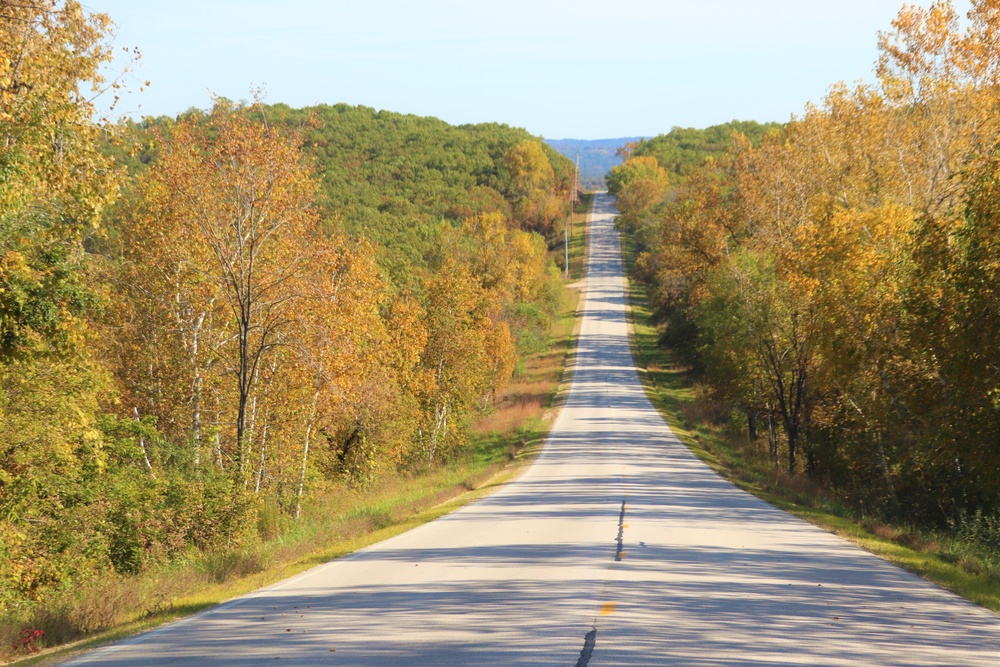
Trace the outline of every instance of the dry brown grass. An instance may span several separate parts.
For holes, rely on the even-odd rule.
[[[543,402],[544,396],[536,395],[532,396],[520,396],[513,400],[503,402],[493,413],[479,418],[473,426],[474,431],[481,433],[491,432],[509,434],[516,431],[518,427],[531,419],[540,417],[543,412]]]
[[[523,371],[509,382],[497,398],[495,407],[492,412],[477,419],[472,426],[473,434],[498,433],[508,435],[515,433],[522,426],[534,420],[540,419],[551,405],[552,400],[565,372],[568,356],[573,347],[572,331],[575,324],[575,313],[579,298],[579,292],[573,292],[565,304],[562,316],[554,325],[552,334],[554,341],[551,349],[533,355],[526,360]]]

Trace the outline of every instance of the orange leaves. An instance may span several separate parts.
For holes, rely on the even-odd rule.
[[[236,109],[221,101],[207,118],[194,115],[180,120],[164,137],[162,157],[141,179],[124,227],[129,297],[122,306],[134,312],[123,332],[140,340],[130,348],[147,357],[141,363],[122,363],[119,373],[130,395],[143,402],[172,434],[192,440],[195,466],[210,452],[216,464],[230,469],[238,480],[261,487],[268,469],[291,471],[288,453],[299,449],[319,427],[335,431],[342,420],[355,417],[368,399],[366,390],[393,366],[380,307],[386,295],[370,245],[322,235],[312,203],[316,188],[309,171],[300,161],[298,133],[283,134],[250,117],[257,109]]]

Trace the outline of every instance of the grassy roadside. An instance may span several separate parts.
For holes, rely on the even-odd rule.
[[[585,268],[585,251],[587,240],[587,227],[586,222],[594,200],[594,193],[584,193],[574,205],[571,218],[569,252],[570,250],[570,280],[574,281],[582,279]]]
[[[768,460],[746,444],[746,436],[713,421],[713,409],[699,391],[689,370],[676,362],[670,351],[657,345],[661,332],[653,321],[644,286],[627,280],[631,344],[634,358],[647,395],[678,437],[703,461],[732,483],[777,507],[856,544],[872,553],[986,608],[1000,613],[1000,582],[995,568],[984,565],[984,554],[971,552],[967,545],[952,537],[920,532],[904,526],[894,526],[851,515],[848,509],[831,500],[821,488],[812,486],[804,479],[789,477],[769,464]],[[635,261],[635,249],[631,239],[623,235],[623,257],[629,269]]]
[[[562,238],[568,238],[569,260],[569,278],[571,282],[581,278],[585,267],[585,251],[587,235],[586,223],[594,198],[594,193],[582,193],[578,200],[573,205],[571,214],[565,221],[567,235]],[[551,253],[556,264],[565,275],[566,255],[566,244],[560,239],[555,248]]]
[[[67,598],[67,604],[86,605],[96,627],[91,634],[26,657],[4,654],[10,647],[0,645],[0,661],[7,659],[18,665],[52,665],[66,660],[84,651],[161,625],[255,590],[429,522],[483,496],[520,474],[540,451],[570,380],[567,364],[576,345],[579,285],[573,284],[550,331],[551,346],[529,356],[497,401],[496,410],[474,423],[467,452],[444,466],[376,481],[360,489],[339,488],[313,498],[304,509],[304,521],[251,551],[218,555],[207,555],[130,578],[111,578],[87,583],[84,593]],[[592,195],[578,208],[570,249],[570,283],[576,283],[584,276],[586,247],[585,221]]]

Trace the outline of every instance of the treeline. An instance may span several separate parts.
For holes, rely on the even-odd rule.
[[[806,474],[864,513],[935,527],[995,526],[1000,505],[1000,198],[1000,115],[1000,52],[995,37],[1000,27],[1000,2],[978,0],[964,23],[949,2],[937,2],[928,9],[905,7],[881,39],[876,83],[834,87],[823,102],[754,145],[746,135],[734,133],[729,148],[688,173],[675,199],[665,195],[678,174],[672,160],[637,156],[614,171],[608,182],[622,212],[621,222],[635,235],[642,251],[636,264],[666,325],[664,339],[699,371],[725,413],[790,474]]]
[[[437,119],[338,104],[297,110],[282,104],[261,107],[268,123],[301,133],[302,151],[318,182],[316,204],[326,225],[355,237],[364,236],[379,247],[379,263],[398,283],[414,270],[426,268],[438,245],[442,222],[453,224],[484,212],[502,211],[522,228],[539,233],[551,244],[560,242],[574,175],[574,164],[525,131],[494,123],[454,127]],[[108,149],[135,174],[158,155],[157,132],[176,123],[174,118],[160,118],[129,125],[129,143]]]
[[[490,409],[525,349],[539,345],[564,288],[545,241],[558,239],[573,185],[573,165],[526,132],[495,124],[453,127],[440,121],[340,105],[303,110],[218,100],[210,111],[111,126],[95,123],[91,89],[106,87],[101,67],[110,61],[108,17],[87,13],[76,1],[0,2],[0,334],[0,610],[14,614],[47,596],[109,573],[125,575],[199,553],[251,546],[299,516],[304,498],[330,487],[439,463],[461,453],[472,417]]]
[[[703,129],[674,127],[669,133],[627,144],[623,152],[627,158],[651,157],[670,174],[672,183],[682,184],[688,175],[709,158],[719,158],[724,156],[730,147],[733,134],[738,133],[744,136],[755,145],[759,144],[765,135],[781,128],[781,123],[732,120],[727,123],[707,127]]]

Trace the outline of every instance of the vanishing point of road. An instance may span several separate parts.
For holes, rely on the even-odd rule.
[[[674,436],[647,399],[637,377],[628,344],[619,242],[610,199],[598,194],[592,218],[588,281],[571,391],[538,461],[520,478],[487,497],[428,524],[249,595],[78,658],[70,665],[147,666],[347,665],[406,666],[525,665],[571,667],[618,665],[734,666],[751,665],[1000,666],[1000,617],[968,602],[736,489],[697,460]]]

